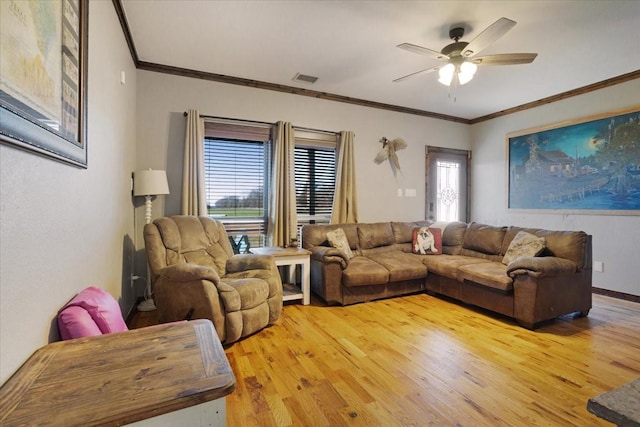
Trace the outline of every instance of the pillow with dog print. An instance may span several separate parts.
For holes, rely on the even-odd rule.
[[[342,228],[337,228],[337,229],[327,232],[327,239],[330,245],[335,248],[345,253],[348,259],[355,257],[350,247],[348,240],[344,231]]]
[[[502,263],[506,265],[518,258],[527,257],[534,257],[540,254],[546,248],[546,239],[543,237],[538,237],[530,233],[523,231],[519,231],[511,242],[503,258]]]
[[[413,229],[412,252],[416,254],[431,255],[438,255],[442,254],[442,231],[440,228],[426,227],[419,227]]]

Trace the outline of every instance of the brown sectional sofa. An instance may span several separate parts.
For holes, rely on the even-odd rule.
[[[508,226],[502,227],[473,223],[452,222],[432,225],[442,229],[442,255],[421,255],[412,253],[412,232],[414,228],[431,224],[426,221],[412,222],[389,222],[365,224],[307,225],[302,228],[302,246],[311,252],[311,290],[331,305],[346,305],[426,290],[432,294],[440,294],[514,318],[522,326],[532,329],[540,322],[574,312],[586,317],[591,307],[591,275],[592,259],[591,236],[581,231],[556,231]],[[519,231],[524,231],[546,239],[546,248],[539,256],[515,259],[508,266],[501,262],[512,240]],[[342,227],[355,256],[349,259],[345,253],[329,245],[326,233]]]

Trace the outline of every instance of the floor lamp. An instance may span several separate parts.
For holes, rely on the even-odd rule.
[[[155,170],[149,169],[134,172],[134,183],[133,196],[145,196],[145,223],[148,224],[151,222],[152,203],[152,196],[163,195],[169,194],[169,190],[166,171],[162,170]],[[145,300],[138,304],[137,309],[140,311],[151,311],[157,309],[151,296],[152,294],[150,275],[147,273],[146,287],[144,296]]]

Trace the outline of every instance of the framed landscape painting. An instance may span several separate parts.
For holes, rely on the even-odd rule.
[[[81,167],[87,167],[86,114],[86,85],[88,0],[34,0],[30,1],[0,1],[0,141]]]
[[[554,211],[564,213],[640,215],[640,105],[632,108],[554,125],[507,134],[508,196],[508,210]]]

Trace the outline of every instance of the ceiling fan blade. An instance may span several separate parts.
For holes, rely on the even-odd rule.
[[[415,53],[422,55],[431,57],[442,60],[446,60],[449,58],[440,52],[436,51],[416,45],[409,43],[404,43],[397,45],[397,47],[406,50],[410,52]]]
[[[470,61],[478,65],[506,65],[527,64],[533,62],[536,57],[537,57],[537,53],[511,53],[507,54],[497,54],[471,58]]]
[[[424,73],[424,74],[438,70],[440,67],[438,66],[426,69],[421,70],[402,77],[393,80],[394,83],[400,82]]]
[[[485,29],[467,45],[462,53],[462,57],[469,57],[475,55],[508,32],[512,27],[516,25],[516,22],[507,18],[502,17]]]

